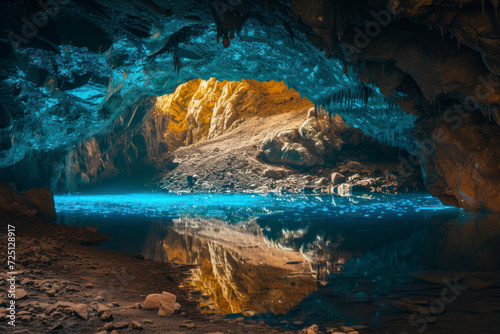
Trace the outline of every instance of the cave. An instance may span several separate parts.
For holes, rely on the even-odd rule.
[[[235,333],[497,333],[500,320],[500,32],[498,0],[144,0],[21,0],[1,2],[0,49],[0,248],[2,297],[0,301],[0,331],[19,333]]]

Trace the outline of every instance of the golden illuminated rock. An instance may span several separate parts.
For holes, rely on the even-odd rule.
[[[271,81],[267,82],[260,82],[255,80],[225,81],[221,82],[213,78],[206,81],[199,79],[190,81],[178,87],[174,93],[159,97],[156,104],[157,118],[169,122],[164,135],[170,152],[181,146],[189,145],[219,136],[228,130],[237,126],[245,117],[264,116],[278,114],[295,110],[308,109],[313,106],[312,102],[300,96],[297,91],[290,89],[282,82]]]
[[[169,230],[167,236],[162,245],[163,249],[169,260],[179,263],[198,265],[193,271],[191,284],[209,297],[211,301],[217,308],[225,313],[238,313],[244,310],[257,314],[270,311],[276,314],[284,313],[297,304],[317,288],[314,276],[311,272],[311,266],[299,252],[283,250],[267,243],[257,229],[239,229],[221,222],[186,218]]]

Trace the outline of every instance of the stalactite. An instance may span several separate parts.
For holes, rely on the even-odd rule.
[[[482,12],[484,18],[485,15],[485,0],[481,0],[482,8]]]
[[[491,2],[493,6],[495,11],[495,16],[497,20],[498,18],[498,9],[500,0],[490,0],[490,2]],[[485,0],[481,0],[483,1]]]

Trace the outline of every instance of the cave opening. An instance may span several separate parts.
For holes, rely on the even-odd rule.
[[[394,333],[496,333],[499,324],[500,242],[500,54],[497,1],[465,1],[289,0],[131,0],[25,1],[0,4],[3,20],[0,31],[0,257],[7,267],[0,275],[9,291],[0,304],[0,330],[11,330],[14,324],[36,333],[93,333],[144,330],[151,333],[190,332]]]

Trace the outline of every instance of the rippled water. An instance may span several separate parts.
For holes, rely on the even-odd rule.
[[[267,212],[281,212],[287,217],[292,215],[299,216],[303,218],[315,216],[342,217],[346,215],[350,217],[363,217],[369,219],[381,219],[399,216],[420,215],[421,213],[443,211],[458,211],[454,208],[443,206],[435,197],[420,194],[400,195],[383,195],[352,198],[343,197],[335,198],[325,195],[321,196],[311,195],[270,196],[247,194],[182,194],[138,194],[104,195],[64,195],[55,197],[57,211],[62,214],[107,215],[130,215],[146,217],[174,218],[186,213],[221,218],[237,213],[243,216],[259,216]]]
[[[423,194],[362,196],[354,198],[298,195],[281,197],[245,194],[188,194],[182,195],[160,194],[125,194],[121,195],[71,195],[55,197],[60,223],[97,226],[114,237],[100,247],[142,254],[150,258],[198,265],[189,283],[202,291],[209,299],[202,304],[208,310],[217,310],[236,317],[243,313],[248,317],[294,328],[290,323],[295,320],[329,326],[364,324],[381,331],[416,333],[424,328],[429,333],[462,333],[469,326],[475,326],[474,332],[490,333],[493,325],[500,325],[500,220],[497,214],[470,214],[456,208],[443,206],[436,198]],[[449,284],[464,286],[451,302],[443,303],[443,293],[451,301]]]

